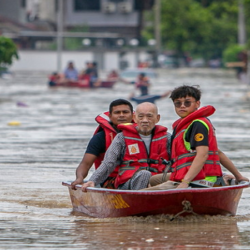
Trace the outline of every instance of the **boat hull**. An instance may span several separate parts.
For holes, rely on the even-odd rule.
[[[90,86],[88,82],[76,81],[70,81],[72,82],[57,83],[53,83],[52,86],[50,83],[48,84],[52,87],[59,87],[76,88],[90,88]],[[105,81],[100,81],[99,85],[94,87],[95,88],[112,88],[116,82],[115,81],[111,81],[103,80]]]
[[[65,87],[71,87],[86,88],[90,88],[89,84],[85,85],[87,84],[81,84],[83,83],[77,81],[75,82],[70,82],[65,85]],[[99,83],[101,84],[94,88],[112,88],[115,83],[115,81],[102,81]]]
[[[242,194],[243,188],[249,187],[248,181],[243,184],[232,186],[208,188],[194,188],[174,190],[146,191],[115,190],[99,188],[88,188],[86,193],[81,191],[80,186],[77,187],[77,190],[72,190],[70,186],[70,182],[63,182],[63,185],[68,186],[70,196],[73,208],[74,211],[78,211],[90,216],[102,218],[111,217],[120,217],[136,215],[141,216],[164,214],[177,215],[185,216],[189,214],[198,214],[202,215],[206,214],[211,215],[235,215],[237,210],[238,204]]]

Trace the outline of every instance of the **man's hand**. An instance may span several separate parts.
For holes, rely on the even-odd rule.
[[[236,180],[238,183],[242,181],[246,181],[249,182],[249,179],[241,175],[237,176],[237,178],[234,176],[230,174],[227,174],[223,175],[223,178],[227,186],[228,184],[229,186],[229,181],[233,179],[237,179]]]
[[[87,192],[87,187],[94,187],[95,185],[96,184],[92,181],[87,181],[89,182],[84,183],[81,188],[83,192]]]
[[[76,190],[76,187],[74,187],[78,184],[82,185],[83,183],[83,179],[81,178],[82,179],[77,179],[71,183],[71,188],[74,190]]]
[[[249,179],[246,177],[242,176],[241,178],[237,178],[237,180],[238,182],[245,181],[249,182]]]
[[[189,184],[185,182],[181,182],[176,188],[176,189],[187,188],[189,187]]]

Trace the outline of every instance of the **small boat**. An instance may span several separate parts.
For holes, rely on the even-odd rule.
[[[53,75],[49,76],[49,80],[48,85],[51,87],[60,87],[79,88],[91,88],[90,84],[90,80],[89,77],[80,78],[80,79],[75,81],[64,79],[63,75],[61,75],[55,74],[57,75]],[[93,84],[92,88],[112,88],[116,82],[117,81],[111,80],[98,80],[97,82]]]
[[[103,188],[87,188],[87,192],[82,192],[80,184],[76,186],[77,190],[73,190],[70,186],[71,182],[64,182],[61,184],[68,187],[73,209],[74,211],[81,212],[89,216],[101,218],[132,216],[143,216],[163,214],[167,214],[172,215],[172,220],[177,216],[185,216],[190,214],[197,215],[235,215],[237,210],[238,204],[242,194],[243,188],[249,187],[249,182],[244,181],[237,185],[219,187],[203,188],[195,188],[179,189],[147,191],[109,189]]]
[[[80,81],[70,81],[72,82],[62,83],[57,83],[50,87],[63,87],[80,88],[90,88],[90,85],[88,84],[83,83]],[[95,88],[112,88],[116,82],[114,81],[100,81],[101,82],[97,85],[93,87]]]

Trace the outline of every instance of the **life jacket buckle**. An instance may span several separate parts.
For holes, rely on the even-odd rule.
[[[150,159],[151,158],[147,159],[147,163],[150,164],[158,164],[158,160]]]

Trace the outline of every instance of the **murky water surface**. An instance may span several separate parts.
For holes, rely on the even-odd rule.
[[[125,218],[101,219],[92,218],[72,212],[72,209],[67,188],[61,185],[61,181],[74,180],[76,168],[85,152],[86,146],[96,126],[94,119],[97,114],[107,110],[110,102],[117,98],[127,98],[134,87],[119,83],[112,89],[83,90],[79,89],[48,89],[47,84],[46,72],[16,72],[11,80],[0,79],[0,108],[1,112],[0,121],[0,183],[1,187],[0,198],[0,249],[128,249],[132,250],[151,249],[250,249],[250,207],[250,189],[245,189],[235,217],[211,216],[192,216],[184,218],[178,218],[171,222],[167,216],[129,217]],[[160,77],[152,84],[151,93],[158,94],[183,84],[189,84],[200,85],[203,92],[202,105],[212,104],[218,109],[211,119],[216,129],[219,146],[233,161],[245,176],[250,177],[250,112],[249,87],[237,81],[233,72],[198,69],[181,69],[172,71],[160,71]],[[161,115],[161,123],[171,129],[172,122],[177,119],[170,98],[157,101]],[[9,126],[9,122],[19,122],[20,126]]]

